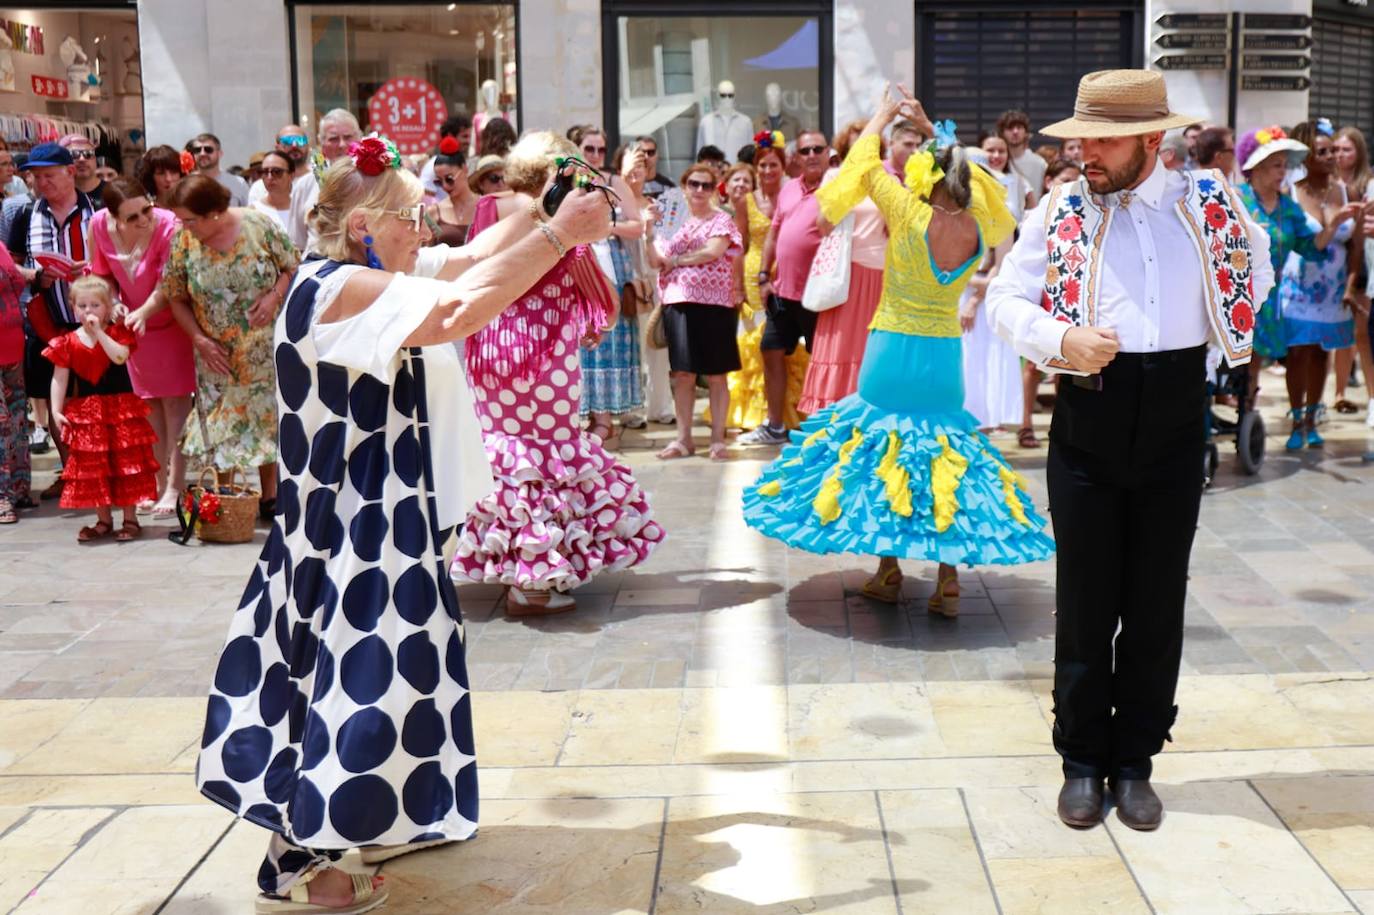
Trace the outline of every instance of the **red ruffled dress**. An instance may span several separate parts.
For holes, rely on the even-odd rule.
[[[75,330],[58,339],[42,352],[54,365],[70,369],[68,395],[63,411],[68,423],[62,437],[70,452],[61,477],[65,483],[60,502],[61,508],[91,508],[132,505],[158,496],[155,472],[160,468],[151,448],[157,437],[148,420],[149,406],[134,393],[126,364],[114,364],[99,343],[87,347]],[[132,352],[137,342],[133,332],[121,325],[110,325],[106,334]]]

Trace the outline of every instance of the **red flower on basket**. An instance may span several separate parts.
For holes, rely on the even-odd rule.
[[[1204,208],[1204,215],[1209,225],[1214,229],[1220,229],[1225,226],[1229,218],[1225,209],[1218,204],[1214,203],[1208,203]]]
[[[1243,300],[1238,302],[1232,307],[1231,322],[1236,330],[1241,333],[1248,333],[1254,328],[1254,313],[1250,304]]]
[[[1057,229],[1057,234],[1059,238],[1065,241],[1071,241],[1080,237],[1082,224],[1081,218],[1075,215],[1068,217],[1061,222]]]
[[[221,506],[219,498],[215,493],[208,491],[202,491],[198,500],[193,492],[187,491],[183,499],[183,506],[189,516],[199,503],[199,520],[204,523],[215,524],[219,522],[221,517]]]

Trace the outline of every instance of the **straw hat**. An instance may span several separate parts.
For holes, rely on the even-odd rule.
[[[1099,71],[1087,74],[1080,80],[1073,117],[1055,123],[1041,129],[1040,133],[1057,138],[1102,138],[1138,135],[1187,126],[1198,122],[1197,118],[1169,111],[1166,86],[1162,74],[1153,71],[1123,69]]]
[[[505,161],[503,157],[489,154],[481,157],[469,171],[468,182],[470,189],[475,193],[480,193],[479,186],[482,177],[492,171],[504,169]]]

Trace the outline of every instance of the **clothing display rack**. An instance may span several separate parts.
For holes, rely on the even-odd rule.
[[[38,114],[24,114],[0,113],[0,134],[11,147],[18,150],[26,150],[37,144],[56,141],[63,136],[74,133],[87,136],[95,146],[118,141],[118,133],[108,126],[95,121],[80,121]]]

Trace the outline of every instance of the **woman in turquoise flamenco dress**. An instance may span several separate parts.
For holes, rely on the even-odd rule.
[[[857,392],[810,417],[744,496],[744,515],[750,526],[789,545],[815,553],[845,552],[880,556],[879,570],[863,589],[865,596],[896,603],[901,589],[900,557],[940,562],[937,585],[928,605],[931,612],[954,617],[958,608],[957,565],[1017,564],[1047,559],[1055,548],[1025,491],[1025,482],[977,429],[977,420],[964,409],[958,300],[985,251],[1007,238],[1015,228],[1000,182],[969,161],[954,141],[952,122],[934,127],[916,100],[902,87],[902,100],[893,100],[888,91],[836,177],[817,193],[823,217],[833,225],[867,195],[882,212],[890,231],[882,297],[870,330]],[[879,136],[900,111],[936,140],[938,152],[918,151],[907,161],[904,186],[884,170],[879,154]]]

